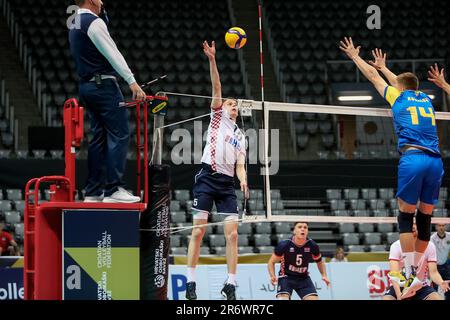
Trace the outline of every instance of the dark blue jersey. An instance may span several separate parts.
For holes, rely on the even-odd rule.
[[[289,276],[307,277],[309,275],[308,271],[309,263],[316,262],[320,262],[322,258],[319,247],[313,240],[307,239],[306,243],[301,246],[295,244],[292,239],[281,241],[276,247],[273,253],[281,258],[281,266],[279,274],[280,277]]]

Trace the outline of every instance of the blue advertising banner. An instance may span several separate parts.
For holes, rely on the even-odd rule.
[[[0,257],[0,300],[23,300],[24,296],[23,279],[23,257]]]

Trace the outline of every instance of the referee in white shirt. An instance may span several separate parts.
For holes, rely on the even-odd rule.
[[[450,247],[450,232],[446,231],[446,224],[436,224],[436,230],[437,232],[432,235],[430,240],[434,243],[437,251],[437,264],[438,271],[441,275],[444,280],[450,280],[450,266],[448,263],[448,258]],[[450,292],[445,292],[445,298],[448,302],[450,299]]]
[[[126,192],[123,178],[129,141],[128,110],[119,106],[124,99],[117,82],[120,75],[128,84],[133,94],[133,99],[141,100],[145,99],[145,93],[137,83],[129,67],[110,35],[107,27],[108,19],[101,0],[74,0],[80,8],[74,22],[69,31],[69,40],[71,53],[76,63],[77,71],[80,79],[79,88],[79,94],[81,102],[88,112],[91,123],[92,138],[89,142],[88,157],[88,175],[85,198],[85,202],[119,202],[128,203],[139,202],[140,198]]]

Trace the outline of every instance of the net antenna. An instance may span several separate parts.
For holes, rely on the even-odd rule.
[[[269,165],[268,161],[269,141],[269,111],[266,107],[265,103],[264,86],[264,65],[263,42],[263,25],[262,23],[263,13],[261,0],[259,0],[258,3],[259,28],[260,48],[260,73],[261,95],[262,119],[262,127],[264,135],[263,152],[264,184],[264,188],[263,192],[264,196],[264,206],[267,220],[271,220],[271,210],[270,187]]]

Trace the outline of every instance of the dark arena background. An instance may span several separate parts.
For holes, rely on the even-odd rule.
[[[202,165],[202,153],[207,141],[212,90],[209,64],[202,43],[214,41],[223,98],[234,97],[240,112],[236,121],[246,138],[246,164],[249,196],[246,200],[237,177],[234,182],[239,211],[237,246],[238,255],[236,300],[276,300],[277,289],[266,268],[278,242],[292,237],[293,221],[308,221],[308,237],[318,244],[330,284],[328,288],[313,260],[308,270],[319,300],[381,300],[389,286],[389,255],[390,245],[399,239],[397,198],[399,152],[390,106],[339,47],[344,37],[352,37],[363,61],[375,61],[371,51],[378,48],[387,54],[386,65],[395,74],[412,71],[420,81],[419,90],[428,95],[436,114],[419,111],[420,121],[432,117],[437,133],[445,172],[433,214],[432,235],[437,224],[449,224],[450,120],[450,88],[429,80],[431,67],[450,69],[450,6],[446,0],[397,1],[323,0],[237,0],[131,1],[103,0],[109,20],[107,29],[140,86],[152,82],[143,88],[148,98],[136,102],[126,80],[116,77],[125,102],[118,107],[128,109],[129,142],[123,179],[127,190],[142,199],[137,203],[85,202],[89,142],[95,138],[88,108],[78,94],[80,78],[69,44],[69,29],[77,24],[75,1],[0,0],[0,217],[2,250],[0,260],[0,300],[186,300],[188,247],[193,235],[194,181]],[[227,225],[214,204],[205,227],[196,278],[198,300],[224,300],[221,290],[227,278]],[[229,48],[224,36],[232,26],[244,29],[247,41],[241,49]],[[443,279],[450,279],[448,261],[438,264]],[[446,299],[441,285],[435,288],[439,298]],[[346,262],[335,262],[340,249]],[[121,157],[115,150],[105,162]]]

